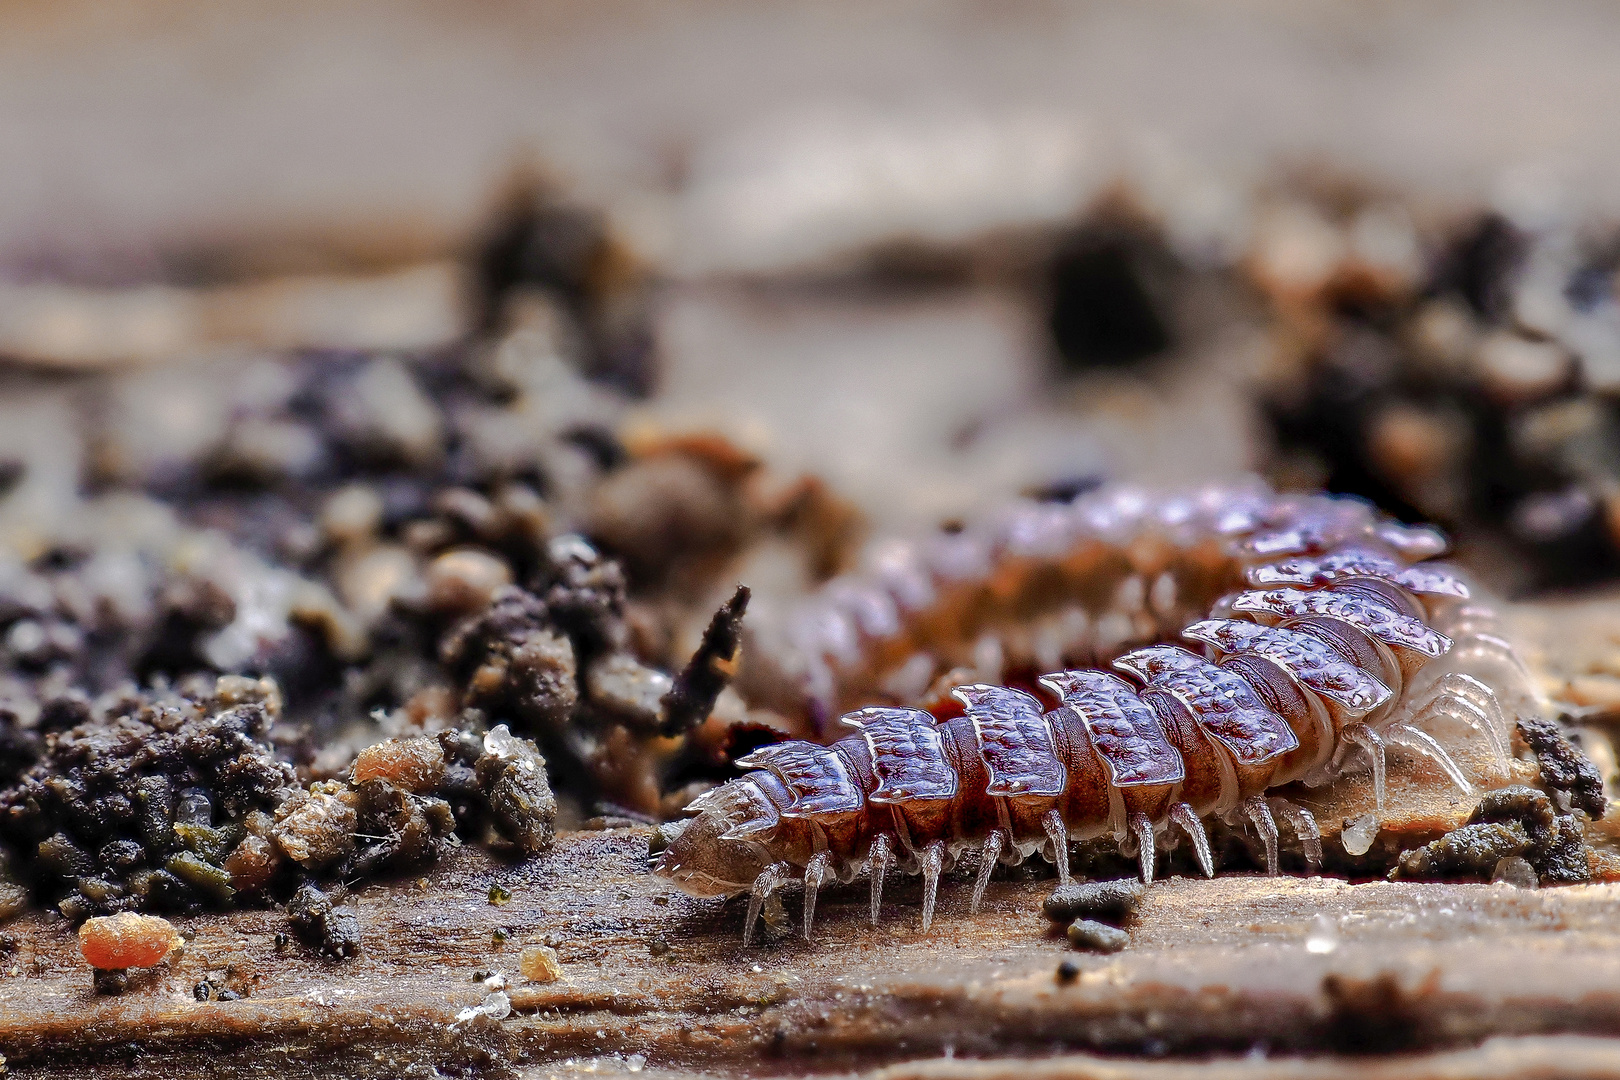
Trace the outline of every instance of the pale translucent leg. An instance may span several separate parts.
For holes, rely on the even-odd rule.
[[[1201,870],[1208,879],[1214,877],[1215,867],[1206,829],[1189,803],[1177,803],[1172,809],[1170,817],[1187,835],[1193,847],[1195,856]]]
[[[1344,729],[1342,737],[1346,742],[1361,748],[1368,758],[1372,769],[1376,809],[1381,813],[1384,807],[1386,792],[1386,749],[1380,736],[1364,724],[1355,724]]]
[[[1275,821],[1264,797],[1256,794],[1243,801],[1243,812],[1254,824],[1265,848],[1267,875],[1275,876],[1279,873],[1278,852],[1278,833]]]
[[[1506,729],[1494,729],[1488,720],[1481,720],[1475,706],[1461,698],[1446,696],[1438,699],[1413,713],[1408,720],[1400,722],[1409,727],[1422,728],[1438,717],[1449,717],[1460,721],[1483,732],[1491,732]],[[1505,736],[1487,735],[1493,759],[1498,769],[1505,773],[1508,767],[1508,756]]]
[[[1461,650],[1464,655],[1492,659],[1498,662],[1521,680],[1523,690],[1530,694],[1535,684],[1535,679],[1521,657],[1509,642],[1494,634],[1475,632],[1458,639],[1453,651]]]
[[[1270,798],[1268,803],[1273,812],[1289,824],[1299,840],[1307,861],[1309,872],[1314,874],[1320,871],[1323,855],[1319,828],[1316,821],[1309,811],[1283,798]]]
[[[1387,741],[1410,748],[1429,757],[1437,763],[1464,795],[1471,795],[1475,792],[1472,784],[1446,751],[1429,734],[1407,725],[1401,724],[1386,728],[1383,734]]]
[[[934,841],[924,850],[922,858],[922,874],[924,881],[922,924],[925,933],[929,928],[933,918],[936,903],[939,880],[943,870],[945,846],[943,841]]]
[[[1001,830],[993,830],[987,838],[981,850],[980,867],[977,875],[970,905],[970,912],[977,913],[990,880],[993,869],[1004,845],[1005,837]]]
[[[867,871],[870,877],[871,897],[871,924],[876,926],[879,920],[880,907],[885,877],[895,862],[891,839],[888,834],[879,834],[872,843],[867,860]]]
[[[1156,866],[1156,844],[1152,822],[1145,814],[1138,812],[1130,815],[1130,826],[1138,848],[1137,852],[1141,876],[1144,883],[1151,885],[1154,879]]]
[[[804,874],[803,932],[806,941],[812,940],[812,930],[818,890],[825,880],[829,872],[830,857],[827,852],[817,852],[807,864]]]
[[[1042,817],[1042,826],[1054,848],[1053,860],[1057,870],[1060,886],[1067,886],[1070,882],[1070,876],[1067,828],[1057,810],[1053,808]]]
[[[779,862],[768,867],[758,875],[751,888],[750,899],[744,928],[744,946],[751,944],[756,924],[762,909],[770,895],[790,878],[793,870],[792,866],[785,862]]]
[[[1471,676],[1457,672],[1449,672],[1438,679],[1405,710],[1406,722],[1418,727],[1435,715],[1450,716],[1481,732],[1489,742],[1498,764],[1505,768],[1509,757],[1508,725],[1496,694],[1487,686]]]
[[[1527,707],[1538,710],[1544,702],[1535,680],[1523,660],[1508,642],[1497,636],[1485,633],[1474,633],[1458,639],[1449,656],[1451,663],[1461,665],[1473,661],[1486,661],[1495,669],[1491,681],[1502,695],[1521,701]]]

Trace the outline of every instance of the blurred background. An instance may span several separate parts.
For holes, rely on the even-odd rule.
[[[1524,477],[1481,499],[1434,475],[1504,436],[1448,391],[1392,416],[1318,416],[1321,389],[1277,355],[1278,322],[1339,318],[1348,300],[1310,294],[1359,257],[1386,323],[1436,293],[1441,256],[1471,241],[1517,283],[1460,286],[1470,332],[1528,331],[1496,345],[1499,368],[1557,364],[1516,344],[1557,340],[1590,381],[1620,380],[1620,349],[1608,332],[1609,217],[1620,194],[1620,76],[1609,52],[1620,14],[1605,4],[1161,3],[738,4],[372,3],[154,3],[5,4],[0,72],[0,350],[19,365],[77,372],[190,360],[240,349],[432,349],[511,322],[502,300],[478,295],[478,245],[541,202],[577,220],[540,227],[611,234],[618,265],[617,334],[643,335],[641,359],[596,357],[591,376],[632,392],[648,424],[718,430],[782,470],[813,470],[885,527],[908,528],[1020,490],[1104,476],[1169,481],[1259,468],[1294,484],[1346,483],[1404,511],[1457,522],[1470,513],[1514,517],[1519,540],[1541,544],[1598,515],[1607,491]],[[1514,289],[1558,293],[1564,273],[1584,274],[1575,313],[1519,313]],[[569,253],[553,251],[508,275],[567,277]],[[1283,382],[1284,416],[1262,415]],[[1314,338],[1281,351],[1323,352]]]
[[[0,788],[45,758],[51,735],[224,672],[274,676],[286,709],[269,739],[304,781],[345,776],[356,749],[388,736],[511,723],[544,751],[566,825],[671,819],[751,748],[790,735],[831,738],[830,710],[877,701],[936,704],[951,685],[1107,660],[1163,633],[1142,615],[1144,579],[1086,578],[1086,597],[1029,595],[973,632],[890,656],[885,645],[915,552],[1020,535],[1016,525],[1109,482],[1175,487],[1256,477],[1282,490],[1346,492],[1450,533],[1458,562],[1507,606],[1509,632],[1559,712],[1586,722],[1582,744],[1611,778],[1620,736],[1620,180],[1620,7],[1604,3],[948,0],[939,4],[706,0],[436,4],[413,0],[0,3]],[[730,672],[677,716],[666,695],[687,667]]]
[[[1284,2],[624,3],[88,3],[0,4],[0,546],[6,554],[6,663],[36,699],[49,679],[92,685],[194,668],[301,671],[350,717],[415,699],[409,664],[361,678],[342,665],[385,653],[402,609],[447,618],[535,564],[537,543],[579,530],[627,569],[640,658],[669,667],[739,580],[756,587],[755,618],[858,565],[876,538],[955,527],[1019,496],[1059,501],[1113,479],[1170,485],[1256,473],[1283,489],[1348,491],[1453,532],[1461,559],[1500,593],[1525,597],[1606,581],[1620,568],[1620,231],[1619,8],[1601,3]],[[21,601],[42,574],[80,600]],[[433,562],[471,542],[504,565]],[[1620,677],[1585,695],[1620,707]]]

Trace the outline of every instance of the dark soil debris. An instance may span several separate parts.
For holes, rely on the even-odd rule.
[[[1571,742],[1556,722],[1536,717],[1520,717],[1517,721],[1517,729],[1540,763],[1542,782],[1549,787],[1565,793],[1572,806],[1583,811],[1594,820],[1602,818],[1608,808],[1601,774],[1592,761]]]
[[[1590,872],[1582,826],[1575,816],[1558,814],[1550,796],[1536,789],[1518,785],[1488,792],[1463,826],[1424,846],[1403,853],[1389,877],[1393,880],[1491,880],[1500,860],[1520,856],[1530,863],[1544,884],[1580,883],[1589,880]]]
[[[1127,878],[1114,880],[1076,883],[1058,887],[1043,903],[1042,910],[1045,917],[1055,922],[1069,922],[1078,918],[1097,919],[1115,924],[1133,912],[1147,891],[1139,880]]]
[[[274,684],[227,676],[205,690],[117,698],[104,704],[95,719],[47,738],[46,758],[0,796],[0,832],[23,859],[39,893],[76,924],[93,915],[132,910],[188,911],[230,903],[236,892],[224,863],[251,830],[267,828],[268,812],[281,803],[295,780],[292,768],[275,756],[267,737],[280,707]]]

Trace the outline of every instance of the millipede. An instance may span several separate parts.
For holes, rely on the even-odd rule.
[[[979,852],[970,910],[978,911],[994,867],[1041,855],[1069,882],[1069,843],[1111,837],[1151,884],[1159,851],[1183,842],[1206,877],[1216,872],[1205,820],[1254,829],[1264,849],[1267,873],[1279,873],[1280,820],[1293,834],[1311,870],[1322,864],[1321,832],[1310,810],[1272,791],[1295,781],[1316,788],[1353,769],[1370,772],[1377,810],[1384,811],[1387,750],[1393,745],[1429,758],[1466,794],[1474,785],[1430,728],[1440,717],[1457,721],[1507,773],[1510,710],[1536,705],[1528,674],[1458,570],[1435,559],[1447,546],[1434,528],[1398,523],[1351,497],[1282,495],[1251,483],[1172,495],[1109,487],[1064,504],[1022,503],[979,529],[938,536],[931,544],[879,548],[865,573],[832,583],[789,620],[782,670],[791,672],[808,708],[828,714],[861,697],[882,702],[842,711],[836,742],[793,740],[761,746],[736,762],[750,772],[704,793],[687,808],[694,815],[656,860],[653,871],[694,896],[749,896],[745,944],[773,892],[802,880],[804,935],[810,938],[818,889],[870,875],[872,921],[878,921],[885,875],[894,869],[923,878],[922,925],[932,925],[941,875],[971,850]],[[1038,673],[1026,681],[962,677],[1017,670],[988,628],[1019,623],[1068,631],[1029,635],[1024,648]],[[934,674],[952,641],[969,641],[984,663]],[[941,680],[949,692],[921,708]]]

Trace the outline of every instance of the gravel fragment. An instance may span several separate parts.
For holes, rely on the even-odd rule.
[[[338,959],[356,956],[360,950],[361,936],[358,920],[353,910],[345,906],[335,906],[329,896],[313,884],[307,883],[299,888],[288,905],[289,922],[300,938],[329,956]]]
[[[476,548],[458,548],[439,555],[428,564],[425,573],[428,607],[437,613],[460,616],[479,611],[488,605],[498,590],[512,583],[512,571],[508,564],[496,556]]]
[[[603,655],[590,665],[586,677],[587,694],[590,703],[642,731],[652,732],[658,729],[663,715],[662,702],[675,684],[669,675],[645,665],[625,653],[616,652]]]
[[[546,776],[545,763],[533,742],[513,736],[504,724],[493,728],[484,738],[484,753],[474,768],[475,777],[485,793],[491,818],[502,835],[531,853],[550,847],[554,834],[553,827],[557,806]]]
[[[352,771],[352,783],[358,786],[375,779],[386,781],[398,788],[416,794],[428,794],[436,792],[445,772],[444,752],[435,738],[419,736],[410,738],[385,740],[364,749],[357,755]]]
[[[1123,930],[1105,923],[1087,919],[1077,919],[1069,925],[1066,934],[1072,947],[1083,950],[1107,953],[1119,952],[1129,944],[1129,935]]]
[[[1069,922],[1078,918],[1094,918],[1116,923],[1133,912],[1145,895],[1145,886],[1138,880],[1131,877],[1114,880],[1074,883],[1059,887],[1043,902],[1042,911],[1047,918],[1055,922]]]
[[[272,836],[284,853],[307,868],[320,868],[348,853],[354,846],[354,837],[359,821],[352,794],[337,785],[324,784],[292,796],[277,811]]]
[[[550,983],[560,978],[563,973],[562,965],[555,950],[545,945],[535,944],[524,947],[520,955],[520,971],[527,981],[535,983]]]

